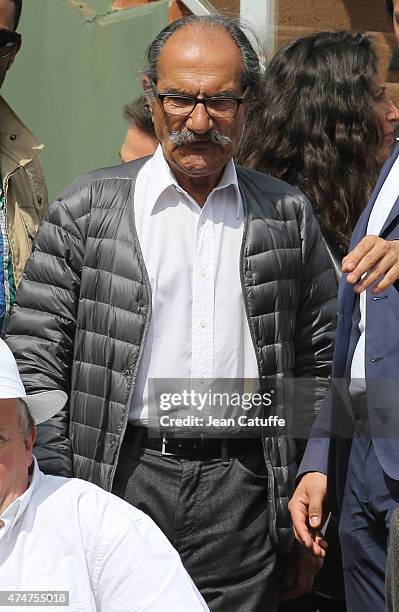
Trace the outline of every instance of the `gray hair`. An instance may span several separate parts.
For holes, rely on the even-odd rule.
[[[17,403],[19,414],[20,425],[24,440],[27,440],[30,436],[32,432],[35,427],[34,421],[24,400],[18,398]]]
[[[156,37],[148,48],[146,56],[146,66],[144,70],[144,75],[151,81],[156,82],[157,78],[158,61],[163,47],[169,38],[177,31],[187,26],[197,26],[209,29],[217,29],[225,31],[237,45],[241,54],[244,68],[242,87],[244,91],[247,87],[252,94],[257,93],[261,72],[261,68],[258,56],[249,40],[244,32],[243,27],[236,21],[223,16],[204,16],[190,15],[175,21],[166,26]],[[147,91],[146,94],[151,94],[151,91]]]

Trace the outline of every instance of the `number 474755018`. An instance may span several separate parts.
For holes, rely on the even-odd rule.
[[[46,606],[69,607],[69,591],[24,591],[0,591],[0,606],[33,606]]]

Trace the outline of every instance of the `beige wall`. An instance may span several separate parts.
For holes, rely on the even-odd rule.
[[[393,53],[396,48],[396,42],[385,9],[385,4],[383,0],[278,0],[278,41],[279,45],[299,36],[303,36],[312,32],[329,29],[334,30],[367,31],[373,35],[385,78],[388,84],[388,91],[399,105],[399,71],[389,72],[388,66]]]

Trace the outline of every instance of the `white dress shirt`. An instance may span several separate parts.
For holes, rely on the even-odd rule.
[[[251,337],[243,299],[240,277],[240,256],[244,223],[244,211],[233,161],[229,162],[217,187],[211,192],[202,208],[179,186],[168,165],[159,146],[153,158],[144,165],[137,177],[134,200],[136,228],[152,290],[152,318],[139,369],[129,418],[132,423],[148,425],[148,405],[153,399],[148,383],[149,379],[193,379],[199,384],[215,379],[257,379],[259,375],[255,351]]]
[[[0,518],[4,525],[0,530],[0,591],[69,591],[69,608],[48,606],[39,608],[50,611],[66,610],[73,612],[197,612],[209,610],[181,563],[180,557],[163,534],[148,516],[122,500],[91,483],[80,480],[43,475],[34,461],[33,477],[28,489],[7,508]],[[3,608],[27,612],[35,608],[24,606]]]
[[[399,173],[399,156],[394,163],[377,197],[369,218],[366,235],[379,235],[399,195],[398,187]],[[364,388],[363,382],[365,378],[365,339],[366,317],[366,290],[360,294],[360,317],[359,326],[360,336],[354,352],[351,368],[351,380],[359,380],[354,388]]]

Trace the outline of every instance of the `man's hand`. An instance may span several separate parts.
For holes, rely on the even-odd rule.
[[[313,587],[313,583],[316,576],[323,564],[323,560],[314,556],[314,555],[300,544],[297,543],[292,554],[284,558],[281,565],[281,574],[280,601],[297,598],[311,591]]]
[[[300,481],[289,503],[289,508],[294,527],[295,538],[301,543],[317,557],[324,558],[326,554],[327,543],[323,538],[320,531],[324,521],[324,505],[326,496],[327,482],[327,476],[318,472],[311,472],[304,475]]]
[[[375,283],[372,292],[377,294],[385,290],[392,285],[395,281],[399,279],[399,240],[387,241],[374,235],[370,235],[364,237],[354,249],[346,256],[342,259],[342,272],[348,273],[347,280],[350,284],[354,284],[354,291],[359,294]],[[364,273],[368,273],[363,280],[360,280]]]

